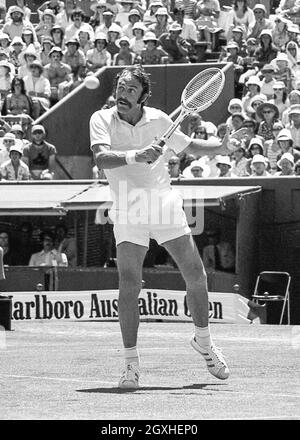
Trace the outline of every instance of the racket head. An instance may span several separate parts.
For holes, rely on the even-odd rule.
[[[202,71],[198,74],[187,84],[182,93],[181,102],[183,109],[190,112],[200,112],[208,108],[219,96],[223,89],[225,82],[225,74],[220,68],[209,68]]]

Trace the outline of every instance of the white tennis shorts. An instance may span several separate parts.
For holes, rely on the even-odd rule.
[[[162,194],[156,195],[151,199],[150,194],[146,201],[140,199],[136,200],[128,209],[125,216],[117,216],[118,211],[113,208],[110,212],[110,216],[114,223],[114,234],[117,245],[125,241],[143,246],[148,247],[150,238],[154,239],[160,244],[178,238],[191,232],[190,228],[187,222],[186,216],[182,206],[183,200],[178,192],[171,190]]]

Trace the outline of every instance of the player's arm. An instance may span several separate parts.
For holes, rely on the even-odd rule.
[[[197,157],[202,156],[208,154],[228,155],[233,152],[228,148],[229,138],[229,131],[228,129],[222,141],[221,142],[218,138],[212,137],[207,140],[197,139],[191,139],[191,143],[188,145],[184,151],[188,154],[192,154]]]
[[[103,144],[95,144],[91,147],[92,149],[95,163],[99,169],[110,169],[117,168],[123,166],[127,166],[136,163],[150,163],[155,162],[162,153],[161,149],[154,145],[150,145],[140,150],[130,150],[125,152],[119,151],[112,151],[109,145]]]

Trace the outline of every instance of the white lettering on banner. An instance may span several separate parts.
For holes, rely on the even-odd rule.
[[[101,291],[76,291],[68,292],[52,291],[39,294],[35,292],[14,292],[12,300],[12,321],[65,319],[76,320],[118,320],[118,290],[103,290]],[[186,292],[182,291],[142,289],[139,299],[139,312],[142,320],[159,319],[173,321],[191,321],[191,316],[187,306]],[[225,293],[209,292],[209,316],[210,322],[219,322],[230,323],[247,321],[248,306],[246,305],[247,299],[232,293]],[[240,303],[243,306],[241,310]]]

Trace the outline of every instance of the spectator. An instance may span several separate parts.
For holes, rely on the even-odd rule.
[[[294,170],[296,176],[300,176],[300,160],[299,160],[295,163]]]
[[[283,112],[288,109],[290,102],[289,104],[288,96],[285,84],[283,81],[276,81],[273,86],[274,93],[273,98],[269,102],[273,104],[278,108],[279,114],[279,119],[282,119]]]
[[[277,141],[281,150],[277,157],[278,161],[281,158],[284,153],[290,153],[292,154],[294,158],[294,162],[298,161],[300,158],[300,154],[299,150],[295,149],[293,139],[291,133],[288,129],[284,128],[279,133],[277,137]]]
[[[257,154],[255,154],[251,162],[251,171],[252,169],[251,177],[269,177],[270,175],[267,170],[268,163],[266,159],[263,155]]]
[[[76,35],[83,26],[85,30],[89,25],[89,27],[90,32],[93,32],[93,27],[88,24],[84,22],[85,15],[81,8],[75,8],[72,13],[71,16],[72,24],[68,26],[67,27],[65,33],[66,42],[72,38],[76,37]]]
[[[16,243],[15,245],[16,249],[13,260],[13,265],[18,266],[27,266],[29,263],[30,257],[33,253],[37,251],[36,247],[33,243],[32,238],[32,224],[29,222],[22,222],[17,232]]]
[[[39,252],[32,254],[29,262],[29,266],[68,266],[68,262],[67,257],[64,253],[61,253],[54,248],[54,236],[50,230],[46,230],[41,233],[40,237],[40,241],[42,242],[43,249]]]
[[[28,46],[30,47],[27,47],[23,55],[24,59],[25,62],[19,67],[18,71],[18,75],[22,78],[23,78],[27,75],[30,74],[30,67],[31,63],[37,59],[37,55],[36,52],[32,46]]]
[[[130,11],[133,8],[134,0],[121,0],[121,5],[122,9],[121,11],[117,13],[115,20],[116,24],[117,24],[122,27],[122,28],[128,24],[128,19]],[[138,3],[137,4],[136,2],[135,7],[138,8]]]
[[[54,25],[51,30],[50,33],[51,37],[53,41],[53,46],[61,48],[63,50],[65,49],[65,45],[64,41],[65,41],[64,37],[65,33],[64,28],[59,25]]]
[[[187,41],[193,46],[198,40],[197,28],[194,22],[194,20],[189,17],[188,16],[188,10],[185,8],[175,7],[173,10],[173,15],[174,21],[178,22],[181,25],[182,29],[181,33],[181,37]]]
[[[144,36],[146,29],[142,22],[139,22],[135,23],[132,29],[133,35],[134,35],[132,39],[130,39],[130,46],[133,52],[139,57],[141,56],[142,50],[146,48],[145,47]]]
[[[40,50],[40,44],[37,39],[36,35],[35,35],[30,27],[24,27],[21,38],[25,44],[25,49],[29,47],[31,48],[38,54]]]
[[[183,177],[180,170],[180,160],[178,156],[174,155],[170,157],[170,158],[168,161],[168,171],[171,178],[178,178],[178,179]]]
[[[117,53],[113,56],[112,65],[117,66],[126,66],[135,64],[136,59],[136,55],[135,54],[130,48],[130,42],[128,38],[129,37],[123,36],[116,43],[116,44],[119,48],[119,52]]]
[[[254,76],[250,76],[246,83],[246,92],[242,99],[243,109],[244,113],[245,112],[249,109],[250,101],[254,99],[254,97],[261,96],[261,84],[260,80],[258,76],[252,75]],[[265,99],[265,97],[262,98]]]
[[[91,4],[90,8],[93,12],[93,15],[90,17],[89,24],[94,30],[98,32],[100,30],[98,29],[104,22],[104,14],[107,10],[107,4],[105,0],[99,0]]]
[[[196,25],[199,32],[199,37],[201,41],[204,40],[207,42],[207,50],[209,53],[213,49],[212,40],[212,34],[219,31],[218,20],[220,13],[220,4],[218,0],[199,0],[197,4],[197,16]]]
[[[289,40],[288,33],[287,28],[288,30],[288,23],[286,19],[279,15],[277,15],[274,21],[275,25],[273,29],[272,30],[272,37],[274,45],[276,46],[278,50],[284,50],[286,45]]]
[[[79,48],[83,53],[85,56],[86,57],[88,50],[91,50],[94,46],[94,42],[93,44],[94,39],[94,35],[92,35],[88,28],[81,27],[80,31],[78,32],[77,36],[79,43]]]
[[[77,253],[76,238],[68,236],[68,229],[65,223],[60,223],[56,224],[55,231],[55,247],[60,254],[66,254],[69,266],[73,267],[77,267]]]
[[[226,123],[222,123],[218,125],[217,130],[217,136],[220,140],[224,140],[223,139],[225,136],[227,132],[227,125]]]
[[[232,177],[231,170],[232,166],[230,161],[230,157],[228,156],[218,156],[216,165],[219,169],[219,176],[217,177]]]
[[[35,37],[34,39],[36,40],[36,36],[34,28],[32,23],[26,20],[25,19],[24,11],[18,6],[12,6],[10,9],[10,13],[9,15],[11,19],[12,20],[10,20],[4,24],[2,31],[6,34],[8,34],[11,40],[13,40],[15,36],[16,37],[20,37],[21,38],[23,30],[24,27],[28,27],[31,28]]]
[[[19,139],[22,143],[22,152],[24,147],[24,146],[30,142],[26,139],[25,138],[25,133],[21,125],[19,124],[14,124],[11,126],[10,133],[11,133],[15,135],[16,139]]]
[[[169,25],[171,20],[170,16],[169,16],[167,8],[163,7],[159,7],[155,13],[156,23],[151,24],[148,28],[149,28],[149,31],[153,32],[156,36],[158,39],[162,35],[169,32]]]
[[[248,34],[247,37],[250,38],[254,38],[258,39],[260,36],[264,35],[261,31],[270,30],[271,39],[272,41],[272,33],[271,35],[272,24],[270,20],[266,18],[267,14],[266,7],[262,4],[257,3],[254,7],[253,9],[254,17],[255,20],[249,26]]]
[[[276,81],[280,82],[284,82],[287,92],[288,93],[291,91],[293,82],[294,82],[294,75],[290,67],[289,66],[289,62],[288,57],[286,53],[280,52],[274,60],[273,62],[275,65],[275,74],[274,76]]]
[[[108,52],[107,47],[108,43],[106,35],[103,33],[98,33],[95,37],[94,45],[93,49],[88,50],[87,55],[87,69],[92,72],[96,71],[100,68],[104,66],[110,66],[112,62],[112,58],[110,52]]]
[[[235,41],[231,41],[226,45],[227,55],[223,61],[226,62],[232,62],[234,65],[234,73],[235,87],[238,87],[239,79],[244,69],[243,67],[244,63],[243,59],[239,54],[239,45]]]
[[[246,157],[246,151],[244,146],[240,143],[237,148],[233,151],[232,156],[233,156],[233,160],[231,164],[231,172],[234,176],[241,177],[245,177],[249,175],[249,173],[247,169],[248,161]]]
[[[191,162],[190,166],[188,167],[192,176],[192,178],[206,178],[208,177],[210,173],[210,169],[208,165],[205,163],[205,159],[199,159]],[[188,169],[185,170],[188,171]]]
[[[36,26],[35,31],[39,42],[41,42],[43,37],[50,37],[51,35],[51,30],[56,22],[56,18],[54,12],[50,9],[45,9],[42,13],[40,19],[40,23]]]
[[[155,35],[155,34],[151,32],[147,32],[144,37],[143,39],[146,46],[141,52],[141,64],[146,65],[156,64],[160,64],[164,62],[163,61],[168,59],[168,53],[162,49],[159,45],[159,41]]]
[[[230,130],[232,130],[233,126],[232,128],[232,114],[237,113],[242,113],[243,111],[243,105],[241,100],[237,98],[232,98],[229,103],[228,107],[228,111],[231,115],[227,118],[226,123]]]
[[[190,44],[180,36],[182,29],[181,25],[177,22],[173,22],[169,28],[169,32],[162,34],[159,40],[163,50],[168,53],[168,59],[169,63],[189,63],[189,56],[188,58],[189,52]]]
[[[107,34],[107,43],[108,41],[107,47],[107,51],[111,54],[112,58],[115,54],[119,53],[120,48],[118,47],[116,43],[120,37],[122,33],[122,31],[121,27],[114,23],[110,26],[110,27]]]
[[[141,22],[142,16],[141,18],[141,13],[136,9],[131,9],[129,13],[128,18],[129,23],[126,24],[123,28],[123,35],[128,37],[129,39],[133,38],[133,27],[135,23]]]
[[[265,151],[265,155],[268,161],[270,166],[270,170],[271,174],[275,174],[277,170],[277,158],[281,151],[279,144],[277,140],[279,134],[282,129],[284,128],[282,123],[280,121],[273,123],[273,131],[274,139],[269,140],[265,142],[264,147]]]
[[[295,16],[299,13],[300,9],[300,1],[298,0],[280,0],[279,6],[278,7],[275,12],[276,12],[277,15],[288,15],[289,17],[294,16]]]
[[[24,20],[30,22],[31,13],[31,9],[26,5],[25,4],[25,0],[15,0],[15,5],[10,6],[7,11],[6,16],[9,17],[10,17],[12,8],[14,8],[14,6],[18,6],[23,11],[24,15]]]
[[[11,242],[9,233],[4,229],[0,229],[0,248],[2,248],[3,252],[3,264],[9,266],[13,264],[14,257],[14,253],[11,248]]]
[[[1,60],[0,63],[0,85],[1,101],[3,101],[6,97],[9,92],[11,87],[11,83],[14,76],[14,66],[6,60]]]
[[[39,55],[42,65],[44,66],[50,63],[50,55],[49,57],[50,52],[54,45],[52,38],[51,38],[46,37],[42,38],[40,55]]]
[[[277,176],[291,176],[295,175],[294,168],[295,163],[294,162],[294,156],[290,153],[288,152],[283,154],[277,163],[277,165],[280,170],[274,174]]]
[[[11,43],[10,59],[9,60],[14,66],[15,67],[15,71],[17,72],[23,61],[23,51],[25,47],[25,43],[23,41],[21,37],[14,37]]]
[[[202,124],[200,123],[194,130],[191,135],[191,138],[203,139],[207,140],[208,139],[208,135],[206,127]]]
[[[228,28],[225,29],[226,35],[227,40],[231,39],[231,33],[232,29],[239,25],[243,30],[243,36],[246,37],[248,33],[249,26],[253,24],[254,26],[255,19],[254,14],[252,10],[248,5],[247,0],[234,0],[232,7],[229,11],[227,15],[227,24]]]
[[[154,0],[150,1],[149,5],[146,11],[145,12],[143,19],[145,26],[149,27],[149,25],[156,23],[156,21],[155,12],[156,12],[158,8],[163,7],[163,5],[162,1],[158,0]]]
[[[242,128],[245,118],[245,117],[243,113],[237,113],[239,112],[232,114],[232,128],[231,135],[234,135],[236,131],[240,130]]]
[[[204,266],[208,271],[213,270],[217,270],[230,272],[234,272],[235,268],[235,255],[234,250],[232,246],[229,242],[221,241],[221,235],[219,230],[207,230],[206,235],[208,240],[208,244],[203,249],[203,262]]]
[[[42,125],[34,125],[31,131],[32,137],[32,141],[28,145],[24,147],[23,154],[23,161],[28,165],[31,175],[32,179],[36,180],[40,179],[43,172],[45,173],[45,170],[49,171],[53,177],[54,173],[54,169],[56,150],[55,146],[45,141],[46,132]]]
[[[293,41],[294,42],[298,45],[299,45],[299,36],[300,32],[299,27],[298,25],[290,24],[288,26],[287,32],[288,30],[288,35],[289,41]]]
[[[261,87],[261,93],[265,95],[267,98],[269,100],[273,98],[274,92],[273,87],[276,81],[274,78],[275,70],[274,66],[271,64],[265,64],[260,71],[263,76],[263,77],[260,83]]]
[[[30,66],[30,72],[24,79],[24,83],[28,94],[31,98],[33,103],[33,115],[34,119],[38,118],[41,115],[50,107],[51,86],[49,81],[44,75],[44,68],[39,61],[33,61]]]
[[[67,64],[62,62],[63,52],[61,48],[54,46],[51,50],[49,54],[50,59],[50,63],[44,67],[44,71],[45,77],[49,79],[51,88],[51,92],[50,101],[53,106],[56,102],[64,96],[65,92],[65,88],[71,79],[71,67]]]
[[[9,153],[11,146],[15,145],[16,137],[13,133],[6,133],[1,140],[2,140],[2,146],[0,143],[0,166],[9,159]]]
[[[256,60],[258,63],[259,68],[261,68],[266,64],[270,64],[272,60],[276,58],[278,51],[278,50],[273,43],[272,34],[271,30],[269,29],[263,29],[259,36],[259,46],[256,50],[255,52],[255,56]]]
[[[12,81],[11,86],[11,92],[6,97],[3,104],[2,111],[2,115],[18,115],[27,117],[32,118],[33,116],[33,104],[31,99],[26,93],[24,81],[21,77],[15,76]]]
[[[185,11],[185,15],[187,19],[191,20],[195,20],[199,14],[197,3],[197,0],[175,0],[174,3],[174,7],[173,12],[174,14],[174,10],[179,9]],[[172,10],[172,7],[169,8]]]
[[[286,46],[286,53],[287,55],[290,68],[291,68],[292,74],[295,78],[299,78],[300,76],[300,64],[299,66],[300,60],[300,53],[299,46],[293,41],[289,41]]]
[[[86,65],[86,61],[85,57],[83,53],[79,48],[80,47],[79,42],[76,38],[70,38],[66,43],[67,48],[64,53],[63,62],[71,67],[72,76],[73,88],[80,82],[81,82],[85,75]]]
[[[261,118],[257,115],[257,109],[262,103],[267,102],[267,97],[266,99],[265,95],[260,94],[255,96],[249,100],[249,105],[246,112],[247,116],[251,118],[254,122],[260,123],[261,122]]]
[[[55,15],[56,16],[61,13],[62,13],[65,8],[64,2],[59,0],[47,0],[38,7],[37,11],[40,17],[46,9],[51,9]]]
[[[14,181],[21,181],[30,179],[30,174],[28,166],[21,160],[22,154],[22,145],[12,145],[9,151],[9,155],[10,159],[1,164],[0,171],[1,177],[3,180]]]
[[[3,33],[2,29],[0,32],[0,45],[2,50],[9,56],[10,54],[10,48],[11,40],[8,34]]]
[[[232,29],[232,41],[236,42],[238,45],[239,49],[238,51],[238,55],[244,58],[247,57],[248,53],[248,49],[246,40],[243,38],[244,32],[244,30],[242,26],[237,26]]]
[[[278,107],[274,104],[270,102],[266,102],[259,105],[257,109],[257,114],[261,120],[258,131],[258,135],[259,135],[265,140],[274,139],[273,132],[273,123],[279,119],[279,112]]]
[[[290,131],[293,142],[294,148],[300,150],[300,104],[295,104],[290,107],[289,112],[288,114],[291,121],[291,122],[286,125],[286,128]]]

